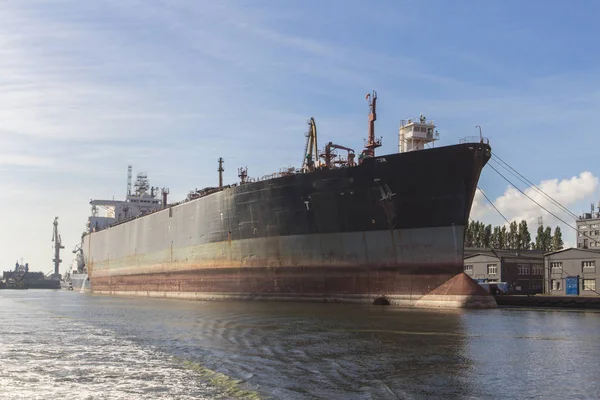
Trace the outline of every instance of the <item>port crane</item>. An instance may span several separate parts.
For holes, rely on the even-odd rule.
[[[65,248],[62,244],[61,236],[58,232],[58,217],[55,217],[53,224],[54,225],[53,232],[52,242],[54,243],[54,256],[53,260],[54,264],[54,271],[53,278],[60,279],[59,269],[59,265],[62,261],[60,258],[60,250]]]

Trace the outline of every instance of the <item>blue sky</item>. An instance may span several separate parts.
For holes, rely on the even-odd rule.
[[[262,176],[301,162],[307,119],[315,116],[320,138],[360,149],[367,130],[366,93],[376,88],[379,98],[376,131],[384,143],[379,154],[397,151],[399,120],[423,114],[435,121],[442,138],[437,145],[456,144],[461,137],[476,135],[475,125],[481,125],[495,153],[537,184],[548,180],[544,187],[577,214],[589,208],[589,202],[600,200],[596,117],[600,104],[600,64],[597,21],[600,7],[592,2],[565,3],[534,1],[377,1],[288,2],[255,0],[223,2],[115,0],[88,2],[72,0],[50,1],[6,0],[0,3],[0,176],[3,186],[0,196],[0,260],[6,269],[23,256],[35,270],[51,270],[51,232],[54,216],[59,216],[63,241],[70,251],[84,230],[90,198],[122,198],[125,193],[127,164],[148,173],[153,185],[170,187],[172,200],[181,200],[190,189],[217,184],[217,157],[225,158],[225,181],[235,182],[238,167],[247,165],[251,176]],[[512,218],[536,219],[544,213],[507,189],[507,184],[489,167],[483,171],[479,186]],[[473,215],[493,224],[502,221],[478,196]],[[63,271],[72,254],[64,253]],[[544,221],[554,226],[557,222],[546,215]],[[563,230],[572,244],[574,233]]]

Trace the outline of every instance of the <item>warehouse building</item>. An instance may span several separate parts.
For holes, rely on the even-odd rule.
[[[543,293],[544,287],[544,252],[535,250],[487,249],[479,249],[465,248],[464,265],[464,272],[479,283],[507,283],[508,293],[521,294]]]
[[[600,265],[600,249],[572,248],[565,249],[545,254],[545,270],[546,274],[545,287],[545,292],[554,295],[570,295],[593,296],[600,296],[599,288],[600,290],[600,276],[598,268]]]

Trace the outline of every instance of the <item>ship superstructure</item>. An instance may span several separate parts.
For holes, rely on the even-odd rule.
[[[128,166],[128,179],[126,199],[124,201],[114,200],[92,200],[90,203],[92,207],[92,215],[88,218],[87,231],[91,232],[103,229],[113,224],[137,217],[161,208],[168,192],[164,187],[162,191],[163,199],[157,198],[159,188],[150,186],[147,174],[143,172],[138,173],[136,179],[133,193],[131,186],[131,181],[132,165]],[[102,209],[104,212],[102,216]]]
[[[429,121],[421,114],[418,119],[414,118],[406,120],[402,120],[399,130],[399,152],[401,153],[419,150],[424,150],[430,143],[432,144],[439,139],[439,134],[435,129],[436,127],[433,121]]]

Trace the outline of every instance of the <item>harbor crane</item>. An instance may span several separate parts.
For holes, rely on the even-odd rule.
[[[60,250],[65,248],[62,244],[61,236],[58,232],[58,217],[55,217],[53,225],[54,225],[52,241],[54,244],[54,256],[53,260],[54,264],[54,271],[53,278],[60,279],[59,266],[62,261],[60,258]]]

